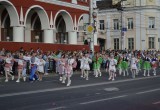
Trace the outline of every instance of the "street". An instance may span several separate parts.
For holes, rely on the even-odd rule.
[[[3,110],[160,110],[160,76],[158,75],[156,76],[144,77],[141,75],[134,79],[131,78],[131,75],[127,77],[122,76],[118,76],[115,81],[108,81],[108,75],[105,73],[103,73],[102,77],[95,78],[91,73],[88,81],[82,78],[80,78],[80,74],[73,75],[72,79],[72,83],[70,87],[66,87],[66,85],[62,84],[58,81],[59,77],[58,76],[50,77],[45,77],[42,82],[37,82],[39,81],[33,83],[25,82],[16,83],[15,81],[10,81],[7,83],[1,80],[0,85],[0,109]]]

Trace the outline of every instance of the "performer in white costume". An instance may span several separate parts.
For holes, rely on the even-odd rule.
[[[132,55],[131,62],[131,66],[132,78],[135,78],[136,73],[137,69],[137,65],[138,61],[134,56],[135,55]]]
[[[117,66],[117,61],[118,60],[114,59],[114,55],[111,55],[110,59],[109,68],[110,73],[109,80],[110,80],[114,81],[115,79],[116,66],[115,68],[116,64]]]
[[[89,57],[88,54],[85,54],[84,58],[82,59],[83,65],[82,63],[82,68],[84,71],[84,78],[86,78],[86,80],[90,80],[89,79],[88,76],[89,78],[89,73],[88,72],[90,69],[89,63],[93,62],[92,61]]]

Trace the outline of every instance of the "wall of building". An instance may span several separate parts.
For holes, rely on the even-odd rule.
[[[123,27],[128,28],[128,18],[133,18],[133,29],[127,29],[127,31],[125,34],[123,41],[123,45],[124,45],[123,49],[126,48],[128,49],[128,38],[134,38],[134,49],[141,50],[145,50],[149,49],[149,37],[153,37],[155,38],[154,42],[155,44],[155,48],[151,48],[154,49],[159,50],[160,48],[160,43],[158,42],[158,38],[160,38],[160,12],[159,8],[160,4],[160,0],[127,0],[124,7],[126,7],[123,12],[122,17]],[[99,10],[98,16],[98,20],[105,20],[105,25],[108,29],[106,30],[106,34],[101,34],[101,30],[98,30],[99,35],[98,38],[104,37],[105,39],[106,37],[106,49],[110,49],[108,48],[114,49],[114,38],[119,38],[120,40],[120,48],[121,46],[121,31],[119,30],[114,30],[113,27],[113,19],[119,19],[119,24],[121,27],[121,13],[115,9],[106,9],[102,10]],[[151,29],[150,27],[149,29],[149,17],[154,17],[155,19],[155,28]],[[118,0],[117,0],[112,1],[117,4]],[[107,23],[107,27],[106,25]]]
[[[66,44],[68,45],[62,44],[55,44],[39,43],[27,43],[11,42],[1,42],[0,45],[0,49],[5,48],[7,50],[14,51],[12,52],[19,50],[21,46],[22,47],[25,48],[23,49],[28,51],[32,48],[35,50],[37,50],[38,47],[42,49],[44,51],[59,51],[57,50],[71,51],[84,50],[82,49],[89,50],[89,46],[87,45],[70,45]],[[95,50],[97,53],[100,49],[99,48],[99,46],[95,46]]]

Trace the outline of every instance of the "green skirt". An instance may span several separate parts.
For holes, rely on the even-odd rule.
[[[143,67],[143,69],[148,70],[152,69],[151,68],[151,66],[150,62],[146,61],[145,60]]]
[[[124,70],[128,69],[128,62],[124,61],[122,61],[121,66],[122,70]]]
[[[119,63],[117,66],[118,69],[122,69],[122,63]]]

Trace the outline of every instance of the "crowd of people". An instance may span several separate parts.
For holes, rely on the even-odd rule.
[[[11,52],[3,48],[0,52],[0,73],[4,75],[5,77],[5,82],[9,82],[9,78],[10,76],[12,81],[16,78],[13,76],[17,75],[17,77],[16,82],[19,83],[22,78],[25,82],[27,78],[27,75],[29,75],[29,81],[32,82],[37,81],[35,80],[42,81],[43,79],[43,75],[48,75],[49,70],[50,66],[52,66],[52,69],[54,72],[59,74],[59,81],[60,81],[65,84],[67,82],[67,86],[71,86],[71,78],[74,72],[76,71],[80,71],[81,73],[81,78],[85,78],[85,80],[89,80],[89,71],[93,71],[93,75],[96,77],[101,77],[102,75],[101,70],[104,69],[106,70],[106,74],[108,74],[108,80],[110,80],[114,81],[116,77],[121,76],[119,75],[128,76],[130,72],[133,79],[134,78],[142,72],[143,76],[157,75],[157,69],[159,66],[160,56],[160,52],[158,51],[142,51],[134,50],[136,51],[122,50],[108,50],[100,52],[95,52],[94,54],[91,50],[89,51],[83,49],[78,51],[63,51],[59,50],[55,52],[50,51],[46,52],[44,52],[39,48],[36,50],[30,49],[30,51],[25,51],[22,46],[18,51],[14,52]],[[52,65],[49,64],[52,62]]]

